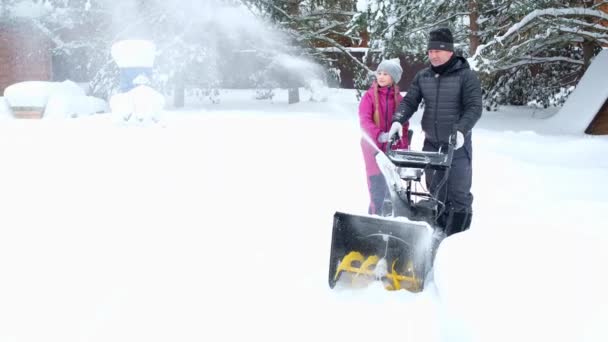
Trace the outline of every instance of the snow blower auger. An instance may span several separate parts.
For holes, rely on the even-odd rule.
[[[329,288],[362,288],[375,281],[382,281],[386,290],[398,290],[403,289],[413,292],[423,291],[425,278],[432,265],[436,250],[444,236],[437,222],[444,208],[444,204],[433,194],[425,190],[423,176],[426,172],[445,171],[440,184],[447,182],[454,149],[455,136],[452,136],[447,147],[437,152],[430,152],[388,149],[386,155],[379,152],[376,158],[388,185],[392,207],[386,216],[370,215],[356,215],[339,212],[334,214],[329,271]]]

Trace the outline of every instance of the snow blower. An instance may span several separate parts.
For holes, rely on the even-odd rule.
[[[431,267],[437,247],[445,235],[437,222],[445,207],[435,194],[425,189],[424,182],[424,175],[431,172],[445,171],[437,189],[447,182],[455,144],[455,134],[448,145],[437,152],[386,149],[386,154],[379,152],[376,159],[389,188],[390,200],[385,202],[386,216],[372,215],[357,215],[339,212],[334,213],[329,269],[329,288],[363,288],[376,281],[382,281],[386,290],[398,290],[403,289],[413,292],[423,291],[426,276]],[[392,146],[394,141],[387,145]]]

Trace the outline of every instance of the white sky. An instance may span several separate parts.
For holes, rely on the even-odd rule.
[[[107,113],[66,120],[1,120],[0,125],[0,153],[3,157],[0,190],[0,341],[243,341],[378,340],[431,341],[608,341],[605,324],[608,320],[608,284],[604,265],[608,262],[606,220],[608,184],[608,137],[556,134],[546,111],[508,107],[499,112],[485,113],[474,132],[474,220],[471,230],[445,240],[437,256],[433,283],[421,294],[385,291],[378,286],[358,291],[332,291],[327,284],[332,217],[335,211],[365,214],[368,201],[359,142],[357,103],[351,90],[331,90],[326,103],[305,102],[287,106],[287,93],[279,92],[272,102],[252,100],[252,91],[225,91],[220,105],[200,104],[163,114],[164,125],[139,126],[115,125]],[[414,116],[414,149],[422,146],[419,118]]]

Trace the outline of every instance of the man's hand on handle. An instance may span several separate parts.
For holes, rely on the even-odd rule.
[[[457,131],[456,134],[456,141],[455,148],[456,150],[460,148],[464,145],[464,141],[465,141],[463,133],[459,131]]]

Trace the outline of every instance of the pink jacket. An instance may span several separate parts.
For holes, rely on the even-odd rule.
[[[360,124],[363,134],[367,134],[375,143],[376,147],[383,151],[386,151],[386,143],[378,143],[378,137],[383,132],[388,132],[391,126],[393,115],[403,97],[399,93],[397,96],[397,103],[395,103],[395,98],[394,87],[378,87],[378,98],[380,121],[378,127],[374,122],[373,118],[375,109],[374,92],[375,83],[364,95],[361,100],[359,107],[359,118]],[[375,155],[378,151],[373,147],[369,143],[364,137],[361,142],[366,169],[367,177],[381,173],[375,161]],[[403,149],[408,148],[407,131],[410,125],[406,122],[403,126],[403,137],[398,143],[396,148]]]

